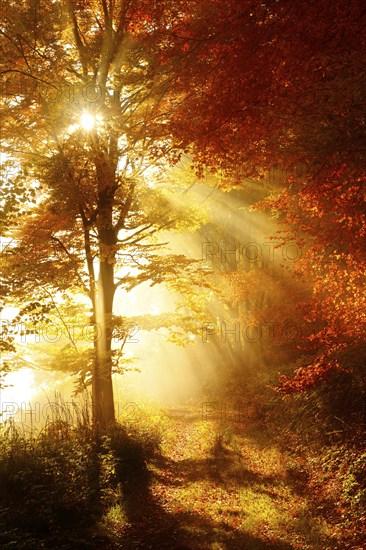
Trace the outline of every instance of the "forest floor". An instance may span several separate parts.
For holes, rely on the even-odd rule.
[[[209,549],[214,550],[233,549],[325,549],[338,548],[332,536],[332,527],[314,504],[315,497],[310,492],[298,466],[295,476],[286,456],[273,442],[270,435],[259,429],[257,423],[237,418],[221,418],[212,412],[186,407],[164,411],[167,421],[160,454],[149,461],[147,478],[131,481],[123,487],[123,507],[118,505],[108,513],[108,521],[116,536],[112,548],[161,549]]]

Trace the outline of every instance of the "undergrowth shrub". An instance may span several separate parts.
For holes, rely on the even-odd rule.
[[[147,406],[140,405],[132,417],[126,412],[120,416],[119,421],[124,427],[125,425],[131,439],[138,442],[142,447],[145,457],[148,458],[152,457],[159,450],[165,434],[170,426],[169,420],[162,410],[158,410]]]
[[[365,439],[366,407],[366,379],[363,371],[350,369],[333,373],[328,381],[309,391],[284,397],[275,394],[269,402],[265,422],[265,426],[286,456],[286,468],[289,482],[293,483],[295,490],[307,493],[314,506],[314,514],[325,517],[331,526],[335,549],[355,549],[366,536],[365,514],[366,496],[366,448]]]
[[[30,545],[29,539],[35,537],[57,541],[62,539],[63,532],[76,526],[88,527],[98,514],[101,503],[100,494],[100,465],[102,454],[90,428],[75,429],[65,425],[63,430],[51,431],[44,430],[36,437],[27,438],[17,430],[16,426],[7,426],[3,428],[0,437],[2,451],[0,457],[0,504],[2,511],[0,519],[0,543],[2,548],[21,547],[22,543]]]
[[[0,547],[4,549],[16,548],[28,550],[42,548],[99,548],[104,545],[96,538],[96,530],[101,517],[108,514],[110,509],[118,510],[123,494],[122,485],[147,475],[146,460],[159,446],[159,433],[153,431],[150,437],[141,437],[148,429],[148,422],[142,427],[116,425],[104,435],[97,434],[89,424],[72,425],[63,420],[48,424],[40,433],[27,436],[12,421],[0,426],[0,444],[2,450],[0,456]]]

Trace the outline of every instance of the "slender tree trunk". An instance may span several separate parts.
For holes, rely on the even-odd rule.
[[[94,372],[92,378],[92,393],[93,397],[94,421],[102,429],[106,429],[115,422],[115,415],[112,376],[112,364],[113,304],[115,291],[114,272],[115,257],[116,253],[117,233],[113,225],[113,199],[115,189],[111,183],[100,190],[99,197],[99,203],[100,209],[97,222],[99,241],[99,272],[94,310],[96,325],[95,356]]]
[[[94,422],[98,424],[103,429],[115,422],[115,416],[112,377],[112,318],[114,291],[114,269],[112,265],[105,261],[100,263],[100,270],[96,303],[96,311],[95,313],[96,321],[95,361],[92,379],[93,411]]]

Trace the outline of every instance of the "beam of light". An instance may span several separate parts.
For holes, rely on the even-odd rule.
[[[196,335],[188,334],[189,344],[184,348],[177,347],[174,343],[168,342],[156,331],[148,332],[141,328],[137,334],[138,344],[127,342],[125,351],[137,356],[133,366],[139,368],[140,372],[126,372],[115,380],[116,393],[126,400],[126,388],[128,388],[129,400],[138,403],[142,398],[167,405],[203,396],[207,385],[220,385],[220,373],[224,365],[231,369],[242,359],[242,369],[260,359],[260,351],[255,343],[244,340],[241,332],[243,355],[239,357],[236,342],[229,338],[224,343],[219,332],[205,344],[201,330]],[[254,252],[258,250],[258,260],[250,263],[251,272],[260,270],[261,279],[273,293],[277,291],[271,286],[278,270],[284,271],[279,265],[282,255],[280,250],[275,251],[272,261],[268,244],[270,235],[274,235],[279,225],[265,213],[251,210],[251,205],[256,201],[255,192],[257,188],[254,182],[250,189],[225,193],[219,190],[209,190],[205,185],[198,183],[187,190],[182,182],[181,188],[173,189],[164,195],[173,210],[185,208],[189,203],[208,210],[208,223],[213,221],[218,227],[217,231],[209,232],[205,231],[173,233],[162,233],[161,240],[169,242],[169,246],[175,253],[212,263],[218,271],[226,269],[226,254],[229,261],[237,250],[238,273],[247,273],[243,265],[248,253],[246,245],[251,242]],[[156,285],[152,288],[145,283],[123,296],[119,293],[116,300],[116,312],[121,315],[142,315],[146,313],[157,315],[174,311],[174,304],[179,297]],[[216,309],[218,323],[226,318],[219,300],[213,296],[213,303],[208,310],[215,316]],[[252,305],[242,303],[243,315],[250,316]],[[207,254],[206,243],[213,241],[213,255]],[[270,273],[263,269],[262,261],[271,264]],[[250,324],[246,316],[240,323]],[[197,326],[201,329],[201,321],[197,317]],[[236,323],[234,316],[231,322]],[[149,187],[154,186],[148,182]]]

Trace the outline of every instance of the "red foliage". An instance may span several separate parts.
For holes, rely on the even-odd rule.
[[[294,270],[297,277],[311,287],[313,296],[299,305],[304,319],[311,325],[320,327],[304,335],[303,340],[311,354],[309,365],[296,371],[294,379],[281,377],[281,391],[303,391],[326,379],[330,372],[344,366],[339,354],[362,345],[366,331],[366,232],[365,105],[366,73],[365,69],[366,37],[364,30],[366,15],[363,2],[356,0],[342,0],[335,5],[326,0],[265,2],[231,0],[225,3],[203,4],[201,18],[186,19],[184,25],[196,41],[194,62],[187,63],[175,89],[182,92],[182,100],[177,106],[169,126],[180,144],[191,148],[198,175],[202,174],[205,166],[223,170],[231,184],[240,182],[243,177],[257,176],[274,167],[286,174],[284,189],[278,189],[278,196],[262,203],[258,208],[270,208],[283,223],[285,239],[297,239],[303,253]],[[188,87],[191,92],[184,98],[183,93]]]

